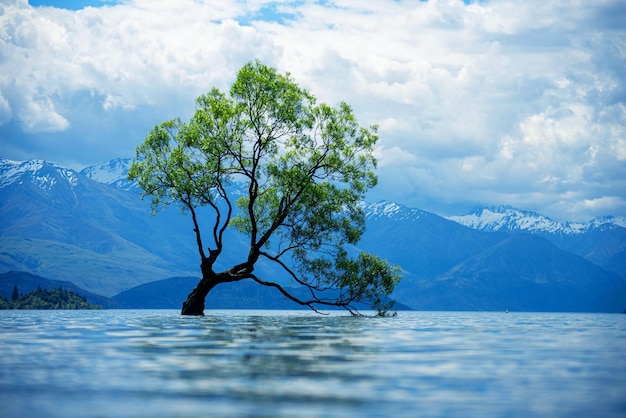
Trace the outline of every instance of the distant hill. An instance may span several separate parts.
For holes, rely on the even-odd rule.
[[[308,309],[290,300],[275,289],[259,285],[251,280],[245,280],[237,282],[218,285],[209,294],[206,300],[206,309],[277,309],[281,310]],[[124,308],[143,309],[180,309],[189,292],[198,284],[199,277],[174,277],[141,285],[123,292],[113,297],[112,300]],[[307,288],[290,288],[290,293],[306,300]],[[407,310],[411,308],[399,303],[393,309],[400,310]],[[361,305],[360,309],[368,309]],[[323,310],[329,308],[319,307]]]
[[[409,278],[401,283],[397,291],[404,294],[402,301],[416,309],[431,310],[447,309],[491,311],[496,310],[576,312],[622,312],[626,306],[626,283],[619,277],[580,257],[557,248],[546,239],[529,234],[511,235],[505,239],[457,265],[445,273],[431,280]]]
[[[279,292],[274,289],[261,286],[249,280],[219,285],[212,290],[206,300],[206,307],[212,309],[302,309],[300,305],[283,297]],[[199,277],[174,277],[141,285],[120,293],[111,299],[125,308],[146,309],[157,308],[180,309],[188,294],[198,283]]]

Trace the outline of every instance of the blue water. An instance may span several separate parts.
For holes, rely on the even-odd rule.
[[[325,317],[306,311],[208,311],[205,317],[180,317],[177,311],[0,311],[0,417],[329,417],[626,417],[626,315],[604,314],[401,312],[394,318],[358,318],[335,313]]]

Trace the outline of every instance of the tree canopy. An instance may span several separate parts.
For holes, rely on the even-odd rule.
[[[313,95],[297,85],[289,74],[283,74],[255,60],[242,66],[228,95],[215,88],[196,99],[196,112],[188,123],[173,119],[156,126],[137,149],[136,158],[129,172],[129,179],[136,180],[146,196],[151,196],[154,213],[166,205],[178,204],[191,215],[201,264],[202,279],[183,305],[183,314],[203,314],[205,296],[217,284],[251,278],[261,285],[272,286],[296,302],[314,309],[324,306],[338,306],[358,314],[357,303],[364,302],[383,313],[391,307],[389,296],[400,279],[399,269],[376,256],[354,249],[365,229],[365,218],[361,204],[366,191],[376,184],[374,146],[378,139],[376,127],[360,127],[349,104],[341,103],[334,107],[316,101]],[[227,270],[216,272],[213,267],[224,250],[226,228],[233,228],[247,237],[248,255]],[[294,283],[309,288],[307,299],[293,297],[278,281],[255,275],[255,265],[260,259],[276,264]],[[210,226],[206,233],[200,227],[201,206],[210,209]],[[230,192],[235,182],[246,191],[237,197]]]

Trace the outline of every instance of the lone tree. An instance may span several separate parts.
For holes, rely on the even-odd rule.
[[[317,103],[314,96],[297,85],[289,74],[278,74],[276,70],[256,61],[242,66],[228,95],[215,88],[196,99],[196,112],[187,124],[176,118],[156,126],[138,148],[128,176],[130,180],[136,180],[146,196],[151,196],[153,212],[175,202],[191,215],[201,263],[202,278],[183,304],[182,315],[203,315],[206,295],[218,284],[250,279],[262,285],[274,287],[289,299],[314,310],[324,306],[338,306],[358,315],[358,303],[363,302],[383,313],[393,305],[388,297],[400,279],[399,269],[376,256],[350,249],[364,233],[365,217],[360,203],[366,191],[376,184],[374,146],[378,138],[376,127],[360,128],[350,106],[342,102],[336,107]],[[224,249],[224,233],[229,227],[245,234],[249,250],[239,263],[223,271],[213,269]],[[274,263],[292,283],[307,287],[306,297],[297,296],[279,280],[260,277],[255,274],[255,265],[260,261]],[[200,217],[208,214],[210,229],[206,237],[200,230]],[[230,191],[235,181],[246,191],[236,199]]]

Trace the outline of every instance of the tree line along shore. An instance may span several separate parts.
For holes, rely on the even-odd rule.
[[[54,309],[67,310],[92,309],[101,309],[103,307],[89,303],[85,297],[77,294],[72,291],[60,287],[55,289],[41,289],[41,287],[23,295],[20,295],[18,287],[14,285],[11,301],[0,295],[0,309],[41,310],[50,310]]]

